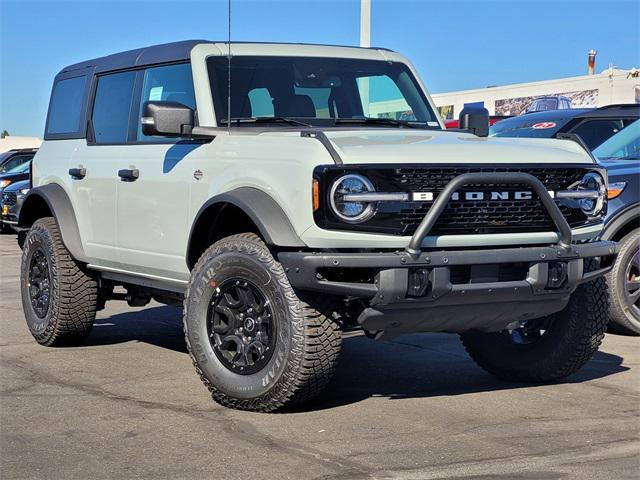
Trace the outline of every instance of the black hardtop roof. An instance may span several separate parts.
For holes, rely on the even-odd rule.
[[[185,60],[189,59],[191,50],[199,44],[227,43],[223,41],[219,42],[207,40],[187,40],[155,45],[122,52],[77,63],[63,68],[60,73],[64,73],[89,68],[94,68],[95,73],[98,73],[134,67]],[[238,42],[232,41],[231,44],[245,44],[249,43],[278,45],[283,43],[273,42]],[[383,48],[371,47],[371,49],[390,51]],[[295,43],[295,45],[311,45],[313,44]],[[324,45],[316,44],[322,46],[342,46],[340,45]],[[346,46],[350,48],[363,48],[355,46]]]
[[[96,73],[153,64],[184,60],[189,58],[191,50],[195,45],[203,43],[214,43],[206,40],[188,40],[150,46],[122,52],[77,63],[63,68],[60,73],[64,73],[94,67]]]

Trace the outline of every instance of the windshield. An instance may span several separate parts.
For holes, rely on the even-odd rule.
[[[592,152],[598,159],[617,159],[640,160],[640,120],[637,120],[610,138]]]
[[[537,99],[533,101],[531,105],[527,108],[527,112],[539,111],[554,110],[558,107],[558,98],[544,98],[542,99]]]
[[[21,164],[13,168],[6,171],[5,173],[9,174],[20,173],[28,173],[29,171],[31,161],[27,161],[27,162]]]
[[[401,63],[351,59],[286,57],[268,57],[241,56],[232,58],[231,77],[231,119],[287,119],[315,126],[351,125],[359,120],[376,119],[368,122],[380,127],[391,127],[407,124],[419,128],[441,128],[437,117],[407,66]],[[227,123],[228,57],[210,57],[207,61],[217,120],[220,125]],[[237,122],[238,125],[256,125],[256,122]],[[338,119],[351,119],[347,124]]]

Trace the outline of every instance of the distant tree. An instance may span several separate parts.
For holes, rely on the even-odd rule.
[[[4,138],[10,136],[9,132],[7,130],[3,130],[1,134],[0,133],[0,138]]]

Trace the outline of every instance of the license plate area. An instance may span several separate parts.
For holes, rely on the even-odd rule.
[[[486,264],[482,265],[472,265],[454,266],[450,267],[450,280],[451,284],[466,284],[489,283],[519,281],[526,280],[530,266],[529,262],[518,262],[516,263]]]

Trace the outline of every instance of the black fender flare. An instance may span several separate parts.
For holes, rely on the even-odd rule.
[[[271,246],[301,248],[306,246],[296,233],[288,217],[278,203],[269,195],[263,191],[252,187],[242,187],[214,196],[202,205],[194,219],[189,236],[187,250],[187,259],[191,258],[191,249],[194,231],[200,219],[206,210],[216,204],[232,204],[246,213],[259,230],[266,243]]]
[[[627,207],[620,212],[618,212],[610,219],[606,222],[605,227],[599,238],[605,240],[609,240],[615,237],[616,233],[622,228],[635,218],[640,221],[640,204],[634,204]]]
[[[26,229],[30,228],[34,221],[41,217],[41,215],[35,215],[33,211],[43,200],[48,207],[60,230],[63,244],[71,254],[73,258],[82,262],[89,263],[90,259],[86,256],[81,240],[76,215],[70,200],[66,192],[60,185],[52,183],[40,186],[30,189],[26,195],[19,213],[18,223],[18,227]]]

